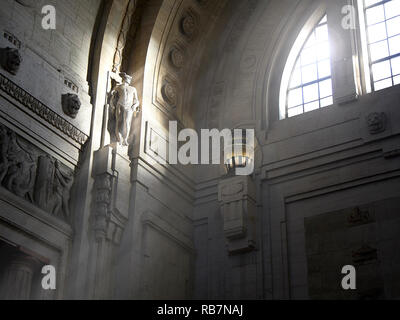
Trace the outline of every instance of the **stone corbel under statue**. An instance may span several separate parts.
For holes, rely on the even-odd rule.
[[[121,242],[125,227],[128,220],[130,199],[130,161],[120,155],[118,151],[118,147],[106,146],[95,153],[93,176],[95,180],[94,195],[93,229],[95,237],[94,236],[93,254],[96,258],[94,262],[96,273],[94,287],[94,295],[96,299],[109,299],[112,291],[112,282],[110,277],[113,269],[113,257],[115,254],[115,249]]]
[[[128,219],[128,215],[130,195],[130,164],[128,160],[124,158],[117,152],[117,148],[112,148],[111,146],[107,146],[96,152],[95,157],[94,171],[95,185],[95,230],[97,239],[103,238],[115,244],[119,244],[125,225]],[[118,192],[118,190],[123,190],[123,192]]]
[[[254,183],[251,177],[245,176],[228,177],[220,182],[218,188],[218,198],[220,203],[223,220],[223,229],[227,244],[228,251],[231,255],[249,252],[256,249],[256,191]]]

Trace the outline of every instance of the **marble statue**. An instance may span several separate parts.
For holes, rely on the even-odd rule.
[[[110,94],[109,105],[110,103],[109,130],[112,141],[124,146],[128,146],[129,142],[128,141],[131,129],[132,118],[140,111],[140,104],[136,88],[130,85],[131,83],[132,77],[124,73],[120,73],[122,80],[122,84],[113,83],[113,88]]]

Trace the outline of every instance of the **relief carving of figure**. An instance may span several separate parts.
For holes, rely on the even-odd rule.
[[[14,132],[10,132],[10,138],[8,148],[8,171],[4,182],[7,189],[18,196],[33,202],[32,190],[35,182],[36,164],[33,154],[33,152],[28,146],[26,151],[21,147]]]
[[[124,73],[120,73],[122,80],[122,84],[113,83],[114,86],[110,94],[110,108],[109,125],[108,129],[110,133],[112,142],[116,142],[124,146],[128,146],[128,139],[130,135],[132,120],[133,116],[137,114],[139,111],[140,104],[136,88],[131,86],[132,77]]]
[[[70,217],[70,209],[69,204],[70,196],[70,192],[73,182],[73,172],[62,169],[59,161],[47,155],[39,157],[38,165],[37,180],[35,188],[35,194],[34,196],[36,204],[45,211],[50,213],[57,217],[67,219]]]
[[[0,124],[0,184],[2,183],[7,174],[9,166],[8,156],[9,140],[10,142],[9,132],[7,128]]]
[[[5,70],[13,75],[16,75],[22,62],[22,58],[18,50],[19,49],[11,48],[7,47],[0,50],[0,63],[4,70]]]
[[[70,192],[73,182],[73,172],[63,172],[60,167],[60,164],[57,160],[55,163],[54,190],[54,201],[53,205],[52,212],[55,216],[62,217],[66,219],[70,218],[70,209],[69,204],[70,196]]]

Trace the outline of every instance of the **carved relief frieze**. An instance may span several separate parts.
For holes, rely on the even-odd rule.
[[[62,164],[57,160],[34,147],[28,142],[17,136],[17,134],[0,123],[0,146],[1,150],[0,159],[0,182],[1,186],[19,197],[41,208],[46,212],[63,220],[68,221],[71,214],[70,209],[70,192],[74,180],[73,171]]]
[[[89,137],[69,122],[46,106],[23,89],[7,78],[4,75],[0,74],[0,90],[2,91],[12,98],[16,100],[20,103],[25,107],[34,113],[52,126],[60,131],[76,142],[82,145],[85,144]]]

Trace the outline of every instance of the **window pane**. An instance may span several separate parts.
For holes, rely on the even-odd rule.
[[[400,15],[400,0],[394,0],[389,2],[388,1],[385,5],[385,8],[386,18],[389,19],[396,16]]]
[[[400,84],[400,76],[397,76],[393,78],[394,82],[394,85],[396,85]]]
[[[386,40],[385,41],[381,41],[370,45],[371,60],[374,61],[384,58],[389,56],[389,53],[388,44]]]
[[[400,35],[389,39],[390,54],[393,55],[400,53]]]
[[[387,24],[388,36],[390,37],[395,35],[400,34],[400,15],[399,17],[393,18],[389,20],[387,20]]]
[[[333,104],[333,97],[327,97],[329,98],[325,98],[321,100],[321,108],[329,106]]]
[[[302,74],[303,84],[304,84],[317,80],[317,67],[314,63],[313,65],[305,66],[307,67],[302,68]]]
[[[368,28],[368,35],[369,43],[373,43],[378,41],[383,40],[387,38],[386,28],[385,23],[379,23]]]
[[[321,19],[320,24],[327,23],[327,14],[326,17],[325,15],[323,19],[322,17],[322,21]]]
[[[305,112],[308,112],[319,109],[320,105],[319,107],[319,101],[316,101],[311,103],[305,104],[304,109]]]
[[[374,7],[366,10],[367,22],[368,25],[371,25],[385,20],[384,8],[383,5],[379,5],[379,6]]]
[[[323,98],[327,97],[332,95],[332,81],[333,80],[329,79],[322,82],[321,81],[319,85],[320,87],[320,97]]]
[[[299,115],[303,113],[303,108],[301,105],[300,107],[292,108],[293,109],[288,109],[288,117],[291,117]]]
[[[290,85],[290,88],[293,88],[301,85],[301,73],[300,69],[298,69],[293,72]]]
[[[326,15],[314,29],[307,40],[298,56],[296,65],[293,69],[288,90],[287,101],[286,105],[288,118],[313,110],[319,109],[321,104],[320,91],[322,89],[325,96],[324,106],[332,104],[332,96],[331,65],[328,27],[326,23],[327,20]],[[321,79],[325,80],[321,84]]]
[[[400,57],[396,57],[398,58],[391,59],[392,71],[393,75],[397,75],[400,74]]]
[[[304,102],[306,103],[317,100],[319,99],[318,88],[318,84],[312,84],[314,85],[307,86],[303,88],[304,98]]]
[[[390,79],[392,78],[376,82],[374,85],[375,89],[375,91],[378,91],[392,86],[392,79]]]
[[[331,76],[331,67],[330,60],[323,60],[325,61],[320,61],[318,64],[318,69],[319,77],[322,78],[328,77]]]
[[[324,42],[316,46],[315,50],[316,50],[317,57],[318,61],[323,60],[330,58],[330,49],[329,42]]]
[[[372,70],[374,81],[376,81],[390,77],[391,77],[391,70],[389,61],[385,61],[380,63],[375,64],[372,66]]]
[[[308,65],[316,62],[316,51],[314,47],[310,47],[312,48],[304,49],[301,55],[301,63],[304,67],[304,65]]]
[[[304,48],[308,48],[315,45],[316,43],[315,33],[313,32],[310,36],[305,45]]]
[[[288,102],[288,106],[289,108],[300,105],[303,103],[302,98],[303,100],[302,89],[303,88],[298,88],[300,89],[291,90],[289,93]]]
[[[316,36],[316,40],[319,42],[326,41],[328,41],[328,27],[327,25],[323,25],[323,26],[318,27],[315,32]]]

